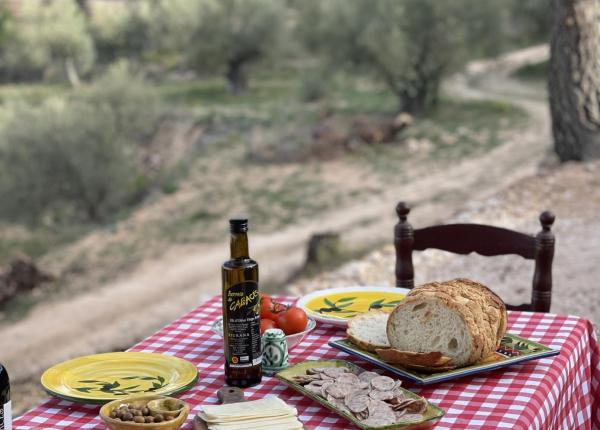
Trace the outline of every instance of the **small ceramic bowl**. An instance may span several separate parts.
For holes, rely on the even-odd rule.
[[[286,336],[288,351],[290,351],[304,339],[304,337],[316,327],[316,323],[313,318],[309,317],[308,319],[307,326],[304,331],[290,335]],[[223,337],[223,324],[222,317],[218,317],[213,324],[212,327],[213,332],[217,334],[221,337]]]
[[[101,407],[100,412],[100,416],[108,428],[112,430],[176,430],[180,428],[187,418],[189,414],[190,408],[185,402],[175,398],[156,395],[145,395],[143,396],[135,396],[127,397],[110,402]],[[132,404],[138,407],[146,406],[149,402],[155,400],[168,400],[181,407],[176,418],[156,423],[137,423],[130,421],[122,421],[110,417],[110,413],[114,410],[125,404]]]
[[[164,399],[157,399],[149,401],[147,405],[148,408],[153,415],[157,414],[161,414],[164,418],[172,419],[176,417],[185,409],[186,403],[178,399],[170,398],[166,398]]]

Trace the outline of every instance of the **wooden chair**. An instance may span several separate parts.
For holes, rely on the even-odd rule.
[[[539,217],[542,229],[536,236],[526,234],[502,228],[477,224],[450,224],[433,226],[415,230],[407,220],[410,209],[404,202],[399,202],[396,208],[399,220],[395,227],[396,269],[395,267],[396,286],[410,289],[414,288],[414,272],[412,260],[412,251],[432,248],[460,254],[469,254],[473,252],[486,256],[513,254],[519,255],[526,259],[535,260],[535,269],[533,279],[533,287],[531,303],[522,304],[518,306],[507,305],[507,309],[541,312],[548,312],[551,306],[552,268],[555,240],[551,227],[555,219],[554,214],[548,211],[542,212]],[[468,277],[468,274],[457,274],[457,277]]]

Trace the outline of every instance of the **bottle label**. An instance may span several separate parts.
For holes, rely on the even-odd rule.
[[[11,401],[6,402],[1,409],[0,407],[0,430],[12,430],[12,418]]]
[[[258,286],[256,282],[242,282],[231,287],[226,291],[224,320],[225,350],[225,355],[230,367],[235,368],[243,368],[261,364],[262,360],[260,328],[260,297],[258,291]]]

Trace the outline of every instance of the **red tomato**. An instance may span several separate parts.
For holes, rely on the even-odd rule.
[[[274,328],[278,328],[276,322],[272,320],[268,319],[265,319],[261,318],[260,325],[260,330],[261,336],[266,330]]]
[[[308,322],[308,318],[305,312],[301,309],[296,307],[291,308],[278,314],[276,320],[277,324],[284,332],[287,335],[298,333],[302,331],[306,328]]]
[[[275,321],[277,320],[277,315],[282,312],[289,308],[284,304],[272,301],[269,297],[268,301],[267,299],[262,300],[261,303],[260,317],[268,319]]]
[[[271,297],[263,293],[260,293],[260,314],[261,318],[268,318],[267,313],[272,306]]]

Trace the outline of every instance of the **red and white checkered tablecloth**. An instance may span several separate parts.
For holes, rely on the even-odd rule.
[[[509,312],[509,332],[561,350],[560,355],[456,380],[424,387],[404,383],[404,386],[422,395],[445,410],[445,416],[434,428],[439,429],[600,429],[600,350],[592,326],[588,321],[578,317],[535,313]],[[192,414],[183,429],[192,429],[191,417],[201,409],[201,405],[217,403],[216,392],[223,384],[223,363],[222,340],[210,330],[210,325],[221,313],[221,297],[215,297],[135,346],[131,350],[175,355],[190,361],[198,367],[199,379],[195,387],[179,396],[192,405]],[[51,399],[13,421],[15,429],[105,429],[98,415],[99,406],[82,405],[56,399]],[[254,399],[269,395],[276,395],[297,408],[306,429],[338,430],[355,428],[350,422],[322,407],[317,403],[286,387],[273,378],[264,378],[261,385],[246,390],[247,397]],[[368,370],[374,367],[326,345],[330,339],[343,337],[343,330],[327,325],[320,325],[290,353],[290,360],[295,363],[305,360],[340,359],[351,360]]]

